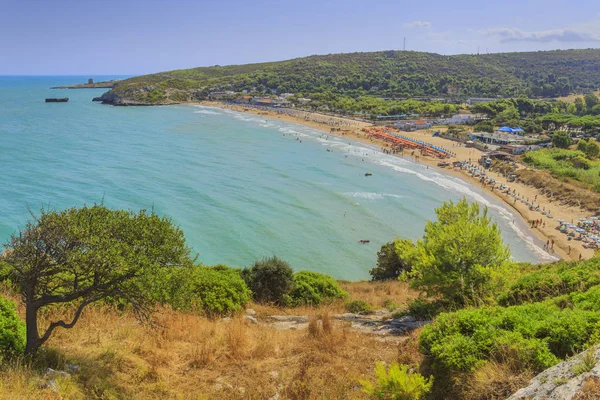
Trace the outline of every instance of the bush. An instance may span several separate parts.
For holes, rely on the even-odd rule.
[[[11,279],[12,269],[8,264],[3,261],[0,260],[0,282],[2,282],[7,281]]]
[[[272,303],[282,305],[286,302],[284,299],[294,288],[293,270],[288,263],[274,256],[255,262],[251,268],[242,270],[242,276],[252,291],[255,301],[262,303]]]
[[[493,133],[494,131],[494,127],[491,121],[482,121],[474,125],[474,132],[484,132]]]
[[[176,309],[199,312],[209,317],[229,315],[242,311],[251,297],[251,293],[240,275],[239,271],[222,266],[218,266],[214,268],[201,266],[186,268],[179,268],[171,271],[166,281],[167,285],[159,300],[170,305]]]
[[[318,306],[324,301],[330,301],[336,299],[343,299],[347,297],[347,293],[340,288],[337,282],[331,277],[320,273],[308,271],[301,271],[293,275],[294,288],[290,293],[291,305],[295,306],[302,305]]]
[[[0,362],[6,359],[20,356],[24,353],[26,341],[26,331],[24,322],[19,317],[16,312],[16,306],[10,301],[0,297]]]
[[[427,378],[416,372],[409,371],[407,365],[400,365],[396,363],[392,363],[388,371],[381,362],[377,362],[375,371],[378,381],[374,384],[369,381],[361,381],[362,391],[373,398],[380,399],[403,400],[419,400],[429,393],[433,384],[433,377]]]
[[[530,369],[540,371],[557,363],[562,359],[585,348],[593,335],[597,333],[600,317],[598,313],[584,310],[562,309],[552,304],[535,303],[505,308],[499,307],[491,307],[440,314],[432,324],[426,326],[421,334],[419,346],[422,353],[430,356],[435,367],[451,372],[470,371],[491,360],[504,360],[515,366],[516,370]]]
[[[496,297],[500,305],[516,305],[528,302],[540,301],[546,299],[568,294],[574,292],[584,291],[593,286],[600,285],[600,258],[593,258],[589,260],[575,263],[561,262],[542,266],[540,270],[526,275],[520,278],[514,283],[504,292]]]
[[[409,249],[414,248],[414,243],[410,240],[397,239],[392,242],[385,243],[377,254],[377,265],[369,271],[373,281],[397,279],[402,272],[411,272],[411,266],[410,259],[404,255],[410,254]]]
[[[366,301],[362,300],[354,300],[346,303],[345,308],[347,312],[354,313],[370,313],[372,312],[372,308]]]
[[[442,306],[441,302],[436,302],[428,301],[421,299],[414,299],[408,306],[408,313],[415,318],[419,320],[431,320],[434,316],[438,314]]]
[[[552,141],[554,147],[559,148],[568,148],[572,143],[572,139],[569,133],[561,131],[558,131],[553,134]]]

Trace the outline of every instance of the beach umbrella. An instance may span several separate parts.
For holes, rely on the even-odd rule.
[[[556,221],[560,223],[561,223],[561,224],[565,222],[565,221],[560,219]]]
[[[591,217],[588,219],[595,221],[599,220],[598,219],[597,217]]]
[[[581,229],[576,229],[576,232],[579,233],[585,233],[585,230]]]
[[[579,218],[579,221],[587,221],[587,219],[585,218]]]

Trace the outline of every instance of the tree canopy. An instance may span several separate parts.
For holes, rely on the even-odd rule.
[[[410,250],[414,248],[414,244],[411,240],[399,239],[395,239],[394,241],[385,243],[377,254],[377,264],[369,272],[373,281],[395,279],[403,272],[410,272],[411,268],[410,261],[406,256],[408,254],[412,254]]]
[[[86,306],[103,299],[112,298],[130,303],[138,318],[149,318],[153,303],[153,296],[138,282],[162,268],[191,265],[190,250],[186,245],[182,231],[168,219],[143,210],[138,213],[113,210],[100,205],[73,208],[62,211],[43,210],[5,245],[7,252],[6,260],[11,269],[11,278],[18,286],[22,294],[26,308],[27,341],[26,353],[32,353],[48,339],[57,327],[72,328],[77,322]],[[38,312],[49,306],[58,304],[69,305],[64,311],[73,310],[71,316],[51,322],[41,335],[38,330]]]
[[[493,270],[501,267],[508,259],[510,254],[501,237],[500,230],[487,214],[487,207],[482,211],[477,203],[470,204],[464,199],[456,203],[446,202],[436,210],[437,221],[427,221],[424,237],[416,242],[416,250],[412,250],[412,284],[432,296],[440,295],[447,301],[453,304],[463,305],[477,302],[485,293]]]
[[[560,132],[555,132],[553,135],[552,139],[552,143],[555,147],[560,148],[566,149],[567,148],[572,144],[572,139],[569,133],[567,132],[562,131]]]
[[[164,72],[132,78],[117,82],[112,94],[150,103],[164,100],[163,95],[174,101],[206,96],[211,91],[228,90],[261,93],[282,93],[287,92],[309,96],[320,93],[342,94],[355,98],[366,95],[392,97],[448,97],[483,96],[487,97],[510,96],[551,97],[567,95],[573,92],[583,92],[600,87],[599,62],[599,49],[544,51],[537,52],[449,56],[437,54],[409,51],[382,51],[378,52],[318,55],[277,62],[239,65],[203,67]]]

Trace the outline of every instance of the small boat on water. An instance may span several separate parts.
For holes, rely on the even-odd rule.
[[[57,102],[68,102],[69,100],[69,98],[46,98],[45,101],[46,103]]]
[[[359,244],[366,244],[370,243],[370,240],[359,240]]]
[[[372,173],[367,172],[366,174],[365,172],[365,176],[372,176]]]

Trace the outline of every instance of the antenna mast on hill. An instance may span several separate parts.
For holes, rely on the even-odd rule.
[[[406,49],[406,37],[404,37],[403,50],[404,52]]]

